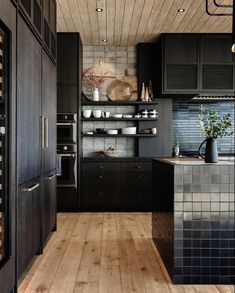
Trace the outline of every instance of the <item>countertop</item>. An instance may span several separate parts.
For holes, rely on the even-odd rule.
[[[158,161],[173,165],[211,165],[215,166],[218,165],[234,165],[235,161],[234,162],[234,157],[228,158],[229,159],[224,158],[218,161],[220,162],[216,163],[205,163],[203,159],[196,158],[192,158],[188,157],[190,158],[155,158],[152,160],[157,161]]]

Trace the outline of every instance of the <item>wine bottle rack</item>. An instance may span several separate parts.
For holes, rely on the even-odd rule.
[[[4,95],[6,86],[5,79],[5,74],[6,70],[5,65],[6,55],[5,48],[6,50],[5,42],[5,36],[4,31],[0,29],[0,262],[6,255],[5,246],[6,248],[6,212],[5,208],[6,208],[5,180],[6,166],[5,162],[6,156],[5,157],[6,150],[5,152],[6,141],[5,143],[6,135],[5,131],[6,127],[6,106],[5,99]]]

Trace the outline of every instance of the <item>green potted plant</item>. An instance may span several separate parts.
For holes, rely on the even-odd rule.
[[[217,163],[218,161],[217,138],[226,136],[230,136],[234,133],[231,131],[227,131],[228,128],[231,128],[232,124],[231,114],[230,113],[226,114],[222,117],[219,117],[219,116],[218,112],[211,110],[206,110],[202,108],[199,117],[200,125],[203,137],[205,137],[204,141],[201,144],[198,151],[200,156],[204,159],[206,163]],[[206,143],[205,156],[202,155],[201,150],[202,147],[204,143]]]

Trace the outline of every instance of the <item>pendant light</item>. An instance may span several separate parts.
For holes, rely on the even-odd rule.
[[[224,13],[213,13],[209,11],[209,0],[206,0],[206,13],[210,16],[232,16],[232,45],[231,50],[234,54],[235,52],[235,0],[233,0],[233,4],[232,5],[224,4],[219,4],[218,5],[217,0],[213,0],[213,3],[216,7],[223,8],[233,9],[233,13],[224,12]]]

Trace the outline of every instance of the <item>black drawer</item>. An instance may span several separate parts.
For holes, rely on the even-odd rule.
[[[151,172],[152,170],[152,163],[151,161],[147,162],[138,161],[136,162],[121,162],[120,165],[119,170],[123,172],[125,171],[136,172]]]
[[[152,201],[152,193],[151,189],[120,189],[119,192],[119,203],[122,205],[129,205],[134,206],[139,205],[146,206],[150,206]]]
[[[112,162],[83,162],[82,165],[82,171],[84,172],[89,171],[87,172],[104,171],[114,171],[116,172],[118,167],[118,163]]]
[[[120,175],[119,181],[120,179],[120,187],[138,188],[151,188],[152,180],[152,176],[151,172],[126,172],[124,177]]]
[[[100,205],[109,206],[116,205],[117,203],[117,190],[115,189],[101,189],[87,188],[83,187],[82,190],[82,194],[81,201],[82,205],[97,206],[102,206]]]
[[[82,185],[86,187],[92,187],[90,188],[98,187],[102,187],[100,188],[107,187],[113,187],[117,185],[117,174],[114,172],[101,171],[98,171],[94,172],[83,172],[82,177]]]

